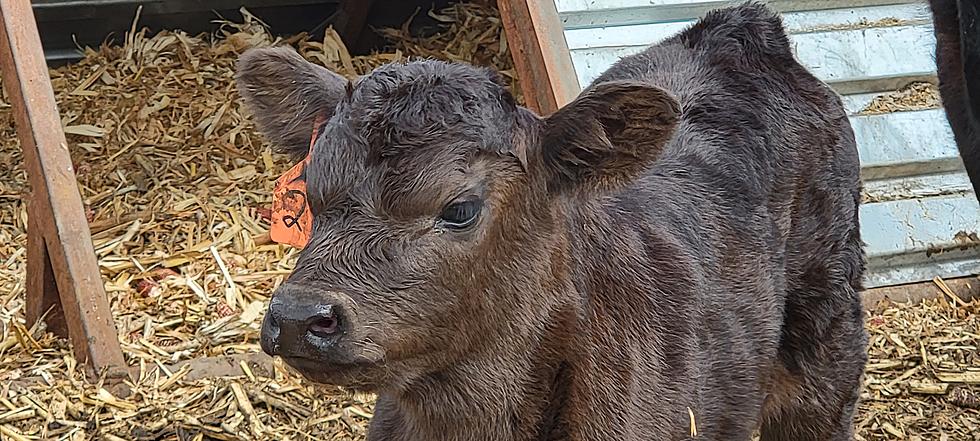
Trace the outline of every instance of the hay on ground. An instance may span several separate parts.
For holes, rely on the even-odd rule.
[[[8,103],[0,100],[0,337],[0,438],[15,440],[261,440],[362,440],[373,411],[372,396],[352,396],[312,386],[277,364],[267,369],[246,360],[258,352],[259,321],[272,291],[288,273],[297,252],[266,240],[272,183],[291,163],[271,151],[242,111],[232,80],[234,60],[247,47],[292,44],[307,58],[352,77],[382,63],[418,56],[471,61],[500,69],[519,93],[496,10],[483,4],[461,4],[432,14],[443,24],[441,32],[424,37],[410,36],[405,28],[382,31],[392,40],[392,51],[368,56],[351,56],[331,31],[322,42],[301,35],[285,40],[273,40],[258,19],[246,13],[243,23],[225,23],[217,34],[193,36],[174,30],[150,36],[134,27],[123,46],[87,50],[82,62],[50,71],[126,361],[138,369],[132,396],[122,399],[85,380],[65,341],[23,322],[27,181]],[[975,439],[978,432],[977,387],[979,373],[977,303],[962,303],[949,296],[915,306],[885,304],[867,316],[872,343],[865,391],[858,418],[859,439]],[[234,357],[233,374],[222,378],[199,378],[180,364],[212,357]]]

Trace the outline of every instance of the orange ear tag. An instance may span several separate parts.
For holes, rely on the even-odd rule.
[[[307,156],[277,179],[273,195],[271,219],[270,238],[273,242],[285,244],[302,249],[309,242],[313,218],[307,199],[306,176],[306,168],[310,161],[315,142],[323,127],[324,120],[323,116],[318,116],[315,122]]]

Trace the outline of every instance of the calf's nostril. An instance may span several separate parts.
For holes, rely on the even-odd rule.
[[[263,320],[260,341],[260,345],[264,352],[270,355],[277,355],[279,350],[280,338],[280,328],[275,318],[274,314],[270,311]]]
[[[308,331],[315,336],[322,338],[326,338],[335,334],[339,328],[339,319],[331,313],[327,313],[314,319],[309,326]]]

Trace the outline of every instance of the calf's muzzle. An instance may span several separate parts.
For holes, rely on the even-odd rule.
[[[260,341],[263,351],[270,355],[277,355],[289,358],[317,359],[322,357],[333,348],[351,326],[350,316],[345,313],[346,296],[340,293],[318,290],[303,285],[286,283],[274,292],[268,311],[263,322]]]

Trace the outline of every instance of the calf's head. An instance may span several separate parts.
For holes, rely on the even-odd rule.
[[[627,183],[656,159],[677,125],[679,104],[660,88],[635,82],[612,82],[595,86],[553,115],[542,118],[517,105],[493,72],[471,66],[437,61],[420,61],[385,65],[352,82],[307,61],[288,48],[252,49],[239,59],[237,86],[260,131],[278,148],[299,158],[307,154],[314,119],[319,115],[328,118],[306,169],[308,200],[314,217],[311,238],[299,257],[293,272],[274,294],[262,328],[261,345],[267,353],[278,355],[313,381],[364,390],[404,387],[417,378],[443,370],[472,353],[530,335],[561,299],[555,290],[570,264],[563,262],[560,247],[564,216],[573,200],[597,195]]]

